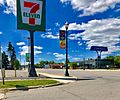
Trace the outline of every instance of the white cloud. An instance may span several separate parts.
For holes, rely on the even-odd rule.
[[[39,46],[35,46],[33,47],[37,50],[40,50],[44,48]]]
[[[59,33],[55,35],[52,34],[52,32],[48,32],[45,34],[41,34],[42,39],[43,38],[54,39],[59,39]],[[68,37],[68,39],[73,40],[81,40],[81,38],[79,34],[70,34]],[[71,29],[73,29],[72,26]],[[62,29],[62,28],[61,27],[61,29]],[[76,29],[77,29],[77,28],[76,27]],[[63,30],[64,30],[64,29],[63,28]]]
[[[78,45],[81,46],[83,44],[79,41],[78,40]]]
[[[59,27],[61,25],[57,22],[54,24]]]
[[[80,61],[82,59],[78,58],[72,58],[74,62],[75,61]]]
[[[56,60],[64,60],[66,56],[65,55],[65,54],[53,53],[54,57],[55,55]]]
[[[48,32],[45,34],[41,34],[41,37],[44,38],[57,39],[59,38],[59,35],[58,34],[54,35],[53,36],[52,32]]]
[[[81,38],[79,34],[71,34],[67,37],[71,40],[81,40]]]
[[[25,55],[25,54],[30,52],[30,47],[26,46],[22,46],[21,48],[20,46],[21,52],[20,51],[21,55]],[[36,55],[42,53],[42,51],[40,51],[44,48],[39,46],[34,46],[34,55]]]
[[[9,14],[12,12],[8,9],[7,9],[3,11],[4,13]]]
[[[3,5],[4,4],[4,0],[0,0],[0,5]]]
[[[1,35],[3,33],[1,32],[0,32]]]
[[[45,30],[50,31],[53,29],[50,28]]]
[[[5,0],[0,0],[0,4],[3,6],[5,6],[6,10],[2,11],[7,14],[13,13],[16,17],[16,0],[9,0],[3,1]]]
[[[69,26],[68,30],[79,30],[77,29],[82,30],[81,25],[79,24],[74,23],[70,23]],[[59,29],[64,30],[65,30],[65,25]]]
[[[47,52],[48,55],[52,54],[52,52]]]
[[[71,0],[59,0],[63,3],[70,1]]]
[[[94,14],[103,12],[109,9],[110,8],[112,8],[112,10],[115,6],[115,4],[120,3],[120,0],[60,0],[61,2],[67,4],[65,3],[70,2],[74,10],[75,9],[78,11],[83,11],[83,14],[79,15],[82,16],[86,16],[93,15]]]
[[[86,41],[87,47],[87,49],[91,49],[89,48],[94,45],[95,46],[107,46],[109,50],[109,51],[104,53],[104,54],[106,53],[111,54],[113,52],[119,51],[120,49],[120,47],[116,45],[119,43],[120,39],[119,40],[120,34],[120,19],[114,18],[110,18],[110,19],[94,20],[92,20],[87,23],[78,24],[74,23],[69,24],[70,28],[69,26],[69,30],[85,30],[84,32],[76,34],[77,37],[75,38],[80,37],[82,38],[82,40]],[[81,45],[81,43],[79,42],[77,43]],[[64,28],[64,27],[65,26],[61,27]]]
[[[20,42],[16,43],[18,46],[26,45],[25,44],[25,42]]]

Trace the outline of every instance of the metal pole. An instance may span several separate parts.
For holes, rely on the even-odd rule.
[[[31,58],[31,64],[29,72],[29,77],[37,77],[37,75],[34,65],[34,31],[30,31],[30,39],[31,51],[31,55],[30,60]]]
[[[68,33],[67,32],[68,28],[66,28],[66,69],[65,76],[69,76],[68,69]]]
[[[20,55],[20,69],[21,67],[21,52],[19,53]]]
[[[31,59],[30,61],[31,57],[30,55],[31,53],[30,49],[31,51],[30,46],[30,40],[31,42],[30,37],[28,37],[28,52],[29,56],[28,63],[28,73],[30,73],[30,63]]]
[[[3,86],[5,83],[4,79],[5,77],[5,68],[3,68],[2,63],[2,55],[1,48],[1,44],[0,46],[0,64],[2,77],[3,82]]]

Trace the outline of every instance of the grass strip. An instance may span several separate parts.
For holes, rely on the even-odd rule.
[[[15,88],[16,87],[17,88],[22,87],[35,86],[43,86],[52,84],[59,83],[57,81],[53,80],[42,79],[40,80],[27,80],[13,81],[6,81],[4,86],[2,82],[0,82],[0,88]]]

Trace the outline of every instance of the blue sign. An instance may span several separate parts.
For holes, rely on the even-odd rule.
[[[108,51],[108,48],[107,47],[99,46],[91,46],[91,49],[89,50],[94,51]]]

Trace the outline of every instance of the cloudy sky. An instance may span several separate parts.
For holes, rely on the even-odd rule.
[[[64,62],[65,60],[65,51],[64,49],[60,49],[59,42],[59,30],[61,29],[65,29],[64,25],[67,20],[69,23],[69,33],[68,31],[69,37],[69,45],[68,43],[69,49],[69,60],[72,61],[76,61],[81,60],[84,58],[96,58],[96,52],[92,51],[90,51],[90,47],[93,46],[107,46],[108,48],[108,52],[103,52],[101,57],[105,57],[109,55],[120,55],[120,0],[46,0],[46,32],[36,32],[34,33],[35,43],[34,50],[35,48],[35,63],[39,62],[41,60],[53,60],[57,62]],[[25,55],[28,51],[29,40],[24,37],[29,37],[29,32],[27,31],[17,30],[17,23],[16,4],[16,0],[0,0],[0,43],[2,46],[2,51],[7,51],[7,46],[9,41],[12,42],[12,43],[15,48],[18,59],[20,58],[20,53],[22,58],[22,64],[25,60]]]

